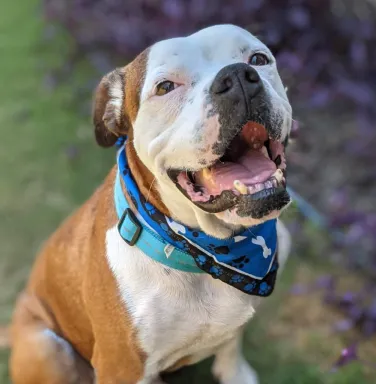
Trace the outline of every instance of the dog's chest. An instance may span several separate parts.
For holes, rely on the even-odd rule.
[[[150,259],[137,248],[129,248],[120,237],[115,227],[107,231],[107,259],[118,283],[123,301],[137,331],[142,348],[148,356],[147,362],[148,370],[154,370],[159,371],[167,369],[181,359],[188,356],[194,360],[199,360],[211,354],[216,347],[231,337],[237,329],[248,321],[252,316],[258,299],[244,294],[231,287],[204,274],[191,274],[168,269]]]

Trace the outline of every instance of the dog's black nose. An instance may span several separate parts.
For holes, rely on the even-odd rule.
[[[216,76],[210,88],[210,92],[214,97],[219,98],[233,99],[234,102],[239,101],[242,97],[251,98],[255,97],[259,93],[262,88],[262,82],[256,70],[252,67],[244,63],[238,63],[229,65],[221,69]]]

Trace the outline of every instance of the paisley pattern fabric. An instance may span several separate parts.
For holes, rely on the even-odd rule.
[[[276,220],[270,220],[262,224],[243,231],[228,239],[218,239],[208,235],[199,230],[190,228],[164,215],[148,202],[140,192],[131,174],[127,161],[123,142],[118,152],[118,167],[128,193],[139,214],[148,225],[153,230],[170,245],[190,254],[199,268],[212,276],[250,295],[267,296],[271,294],[274,288],[278,269]]]

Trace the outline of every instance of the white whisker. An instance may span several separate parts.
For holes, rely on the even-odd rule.
[[[156,181],[156,177],[155,176],[152,182],[148,191],[147,197],[146,198],[146,202],[150,201],[149,200],[150,195],[151,191],[152,188],[155,181]]]

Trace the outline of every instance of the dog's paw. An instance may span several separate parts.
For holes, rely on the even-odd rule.
[[[259,384],[259,382],[257,374],[244,358],[241,358],[238,363],[236,369],[234,370],[229,369],[229,367],[222,366],[218,366],[214,365],[213,370],[213,374],[220,384]]]

